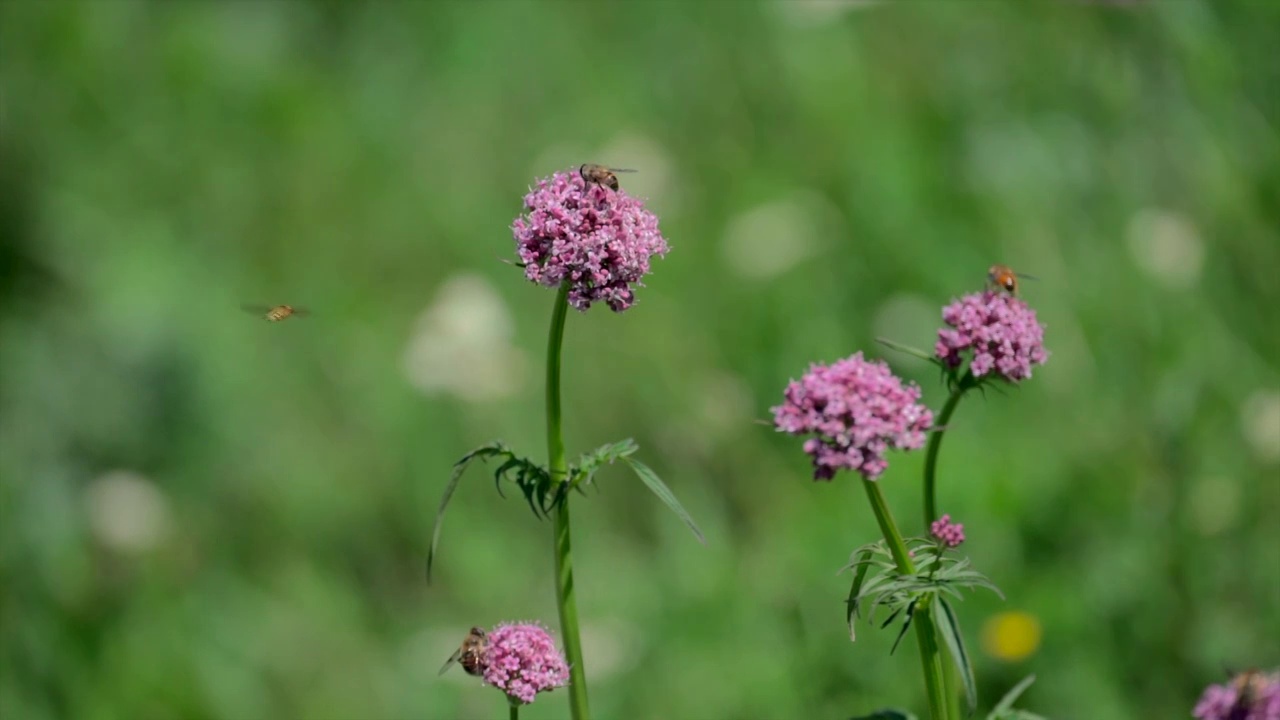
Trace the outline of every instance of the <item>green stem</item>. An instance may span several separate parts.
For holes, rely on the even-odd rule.
[[[926,452],[924,475],[924,513],[925,533],[929,532],[930,525],[938,519],[936,497],[936,473],[938,453],[946,430],[937,430],[930,434]],[[970,388],[969,375],[960,381],[950,396],[934,423],[935,427],[943,427],[948,423],[965,392]]]
[[[957,670],[954,662],[950,662],[944,655],[941,659],[943,671],[943,689],[947,704],[948,717],[959,719],[965,717],[961,708],[961,692],[957,675]]]
[[[958,680],[954,663],[948,661],[947,657],[943,654],[942,659],[943,678],[942,676],[944,696],[947,702],[948,717],[955,718],[962,718]],[[939,543],[934,546],[936,562],[929,576],[932,580],[941,566],[945,547]]]
[[[572,565],[569,498],[567,493],[556,506],[553,527],[557,606],[566,657],[570,670],[570,679],[568,690],[572,720],[585,720],[589,718],[587,691],[576,605]],[[567,463],[561,423],[561,398],[560,385],[561,351],[568,305],[567,299],[569,283],[562,283],[558,293],[550,327],[547,356],[546,401],[547,436],[549,462],[548,466],[553,482],[565,482],[567,478]]]
[[[914,564],[910,557],[904,540],[889,510],[885,499],[878,482],[864,478],[863,483],[872,507],[874,514],[900,573],[906,575],[914,574],[915,570]]]
[[[931,720],[948,720],[947,708],[942,681],[943,665],[939,650],[929,599],[925,598],[915,608],[913,622],[915,626],[929,705]],[[902,535],[896,525],[878,483],[864,478],[863,484],[875,516],[900,573],[906,575],[914,574],[915,568]]]
[[[509,702],[509,720],[518,720],[519,712],[519,701],[512,699]]]
[[[941,429],[932,433],[927,446],[924,473],[924,530],[928,532],[932,523],[940,517],[937,508],[937,464],[941,444],[945,433],[945,429],[964,394],[975,385],[975,381],[971,373],[966,372],[955,387],[934,424]],[[947,710],[951,717],[961,718],[960,697],[957,674],[953,663],[943,661],[942,667],[943,690],[947,705]]]
[[[946,720],[951,717],[959,717],[950,715],[944,679],[946,664],[943,660],[937,640],[935,623],[932,616],[931,597],[925,597],[916,608],[914,624],[921,656],[922,669],[925,675],[925,683],[929,698],[931,717],[935,720]]]

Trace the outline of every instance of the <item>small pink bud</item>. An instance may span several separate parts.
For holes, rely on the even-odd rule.
[[[949,514],[944,514],[942,517],[932,523],[930,528],[932,536],[947,546],[953,548],[958,546],[966,540],[963,530],[963,524],[952,523]]]

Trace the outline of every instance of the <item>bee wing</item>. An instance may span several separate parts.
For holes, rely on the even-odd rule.
[[[633,173],[638,171],[634,169],[614,168],[609,168],[610,171],[617,173],[617,172],[626,173]]]
[[[293,310],[293,315],[300,316],[308,316],[313,313],[308,309],[295,307]]]
[[[451,655],[438,672],[438,676],[443,674],[455,663],[460,659],[463,650],[459,648]]]
[[[1019,272],[1014,273],[1019,279],[1025,279],[1038,281],[1040,279],[1035,276],[1029,275]]]

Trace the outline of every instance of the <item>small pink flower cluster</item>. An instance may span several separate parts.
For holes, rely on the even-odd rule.
[[[934,353],[948,366],[954,368],[962,364],[965,351],[973,351],[969,368],[976,379],[994,372],[1011,383],[1030,378],[1033,365],[1044,364],[1048,356],[1043,344],[1044,327],[1038,322],[1035,312],[1022,300],[1004,293],[989,290],[967,295],[943,308],[943,319],[950,327],[939,330]]]
[[[1193,711],[1193,716],[1199,720],[1280,720],[1280,672],[1265,673],[1254,672],[1238,675],[1228,684],[1208,686]]]
[[[585,312],[593,302],[605,302],[617,313],[634,305],[633,286],[642,286],[641,278],[650,271],[649,259],[652,255],[664,256],[669,248],[658,227],[658,218],[644,207],[641,201],[624,193],[585,182],[578,172],[567,171],[542,180],[524,198],[526,213],[515,220],[512,227],[517,249],[527,279],[547,287],[557,287],[567,280],[570,284],[568,302],[577,309]]]
[[[870,481],[876,479],[888,467],[884,455],[890,449],[916,449],[922,446],[932,421],[932,412],[917,402],[922,392],[915,384],[904,385],[883,362],[865,360],[859,352],[831,365],[813,364],[800,381],[792,381],[786,388],[783,405],[772,408],[776,429],[795,435],[816,435],[805,442],[804,451],[812,456],[815,480],[831,480],[838,468],[855,469]]]
[[[933,522],[930,527],[931,535],[948,547],[955,548],[965,541],[965,537],[963,530],[963,524],[953,523],[949,514],[945,514],[940,518]]]
[[[508,696],[526,704],[531,703],[539,692],[549,691],[567,684],[569,680],[569,668],[548,632],[537,624],[500,624],[489,633],[485,667],[483,676],[485,682],[504,691]]]

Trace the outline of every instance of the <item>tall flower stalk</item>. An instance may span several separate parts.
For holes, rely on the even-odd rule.
[[[569,699],[572,718],[589,718],[588,696],[574,588],[569,503],[567,497],[556,506],[553,517],[553,544],[555,572],[555,588],[559,620],[570,672]],[[560,389],[562,345],[568,305],[569,281],[563,281],[554,304],[548,340],[546,382],[546,410],[548,466],[551,481],[554,486],[561,487],[567,482],[567,462],[561,422],[561,393]]]
[[[957,589],[982,587],[1000,592],[986,577],[972,569],[970,561],[951,552],[964,541],[963,526],[952,522],[949,515],[938,516],[937,473],[942,434],[966,392],[997,378],[1013,384],[1030,377],[1032,366],[1046,362],[1042,327],[1023,301],[990,289],[964,297],[943,309],[943,318],[949,327],[940,329],[934,355],[886,341],[881,342],[935,363],[943,372],[951,392],[936,422],[928,409],[919,404],[920,388],[902,383],[883,362],[867,362],[860,352],[831,366],[813,365],[801,380],[788,384],[783,404],[772,409],[777,430],[807,437],[803,448],[812,458],[814,480],[831,480],[839,469],[859,472],[883,539],[856,549],[847,567],[854,576],[847,603],[847,618],[853,640],[855,618],[884,608],[890,615],[884,626],[902,617],[898,641],[914,624],[931,720],[958,720],[977,710],[976,683],[953,602],[961,597]],[[903,537],[876,481],[887,468],[887,450],[914,450],[923,446],[928,432],[922,500],[926,536]],[[969,712],[961,710],[959,683],[963,682]],[[1026,684],[1013,691],[1001,705],[1010,705]],[[944,645],[953,663],[943,659]]]
[[[582,492],[603,466],[622,460],[638,478],[687,524],[701,542],[702,535],[686,511],[654,471],[634,457],[639,447],[630,439],[610,443],[569,461],[562,429],[561,368],[563,336],[569,307],[585,313],[594,303],[603,303],[618,314],[635,304],[635,289],[650,270],[650,257],[667,253],[667,243],[658,230],[658,220],[639,200],[614,187],[588,183],[580,173],[568,171],[541,180],[524,198],[525,211],[511,225],[521,268],[528,281],[557,289],[547,345],[546,390],[547,462],[544,466],[518,454],[498,440],[475,449],[455,464],[437,515],[428,558],[428,578],[434,561],[444,511],[465,469],[475,460],[498,460],[494,476],[500,493],[504,481],[517,485],[536,517],[551,518],[556,601],[567,660],[570,715],[575,720],[586,720],[589,716],[586,669],[581,642],[572,559],[570,499],[573,490]]]
[[[1031,377],[1033,366],[1047,362],[1048,354],[1043,345],[1044,328],[1038,321],[1036,314],[1024,301],[1010,294],[989,289],[979,293],[969,294],[945,307],[941,314],[948,327],[939,330],[934,359],[944,370],[951,392],[938,418],[939,430],[930,439],[926,454],[924,473],[924,524],[927,528],[938,516],[937,499],[937,463],[944,432],[960,401],[969,390],[982,387],[984,383],[997,380],[1015,384]],[[960,373],[967,359],[969,367]]]
[[[1043,364],[1049,356],[1043,345],[1043,327],[1026,303],[1012,294],[988,289],[980,293],[969,294],[945,307],[941,314],[947,326],[939,330],[933,360],[943,369],[950,393],[937,419],[937,428],[928,441],[923,474],[923,525],[936,534],[940,522],[937,499],[939,454],[945,433],[960,402],[969,391],[995,380],[1015,384],[1031,377],[1033,366]],[[944,667],[944,689],[949,713],[954,716],[960,712],[956,668],[949,664]]]
[[[831,480],[840,468],[858,472],[883,539],[880,549],[891,558],[892,574],[901,579],[914,578],[918,571],[907,543],[894,519],[877,481],[889,465],[884,453],[892,449],[909,450],[921,448],[933,417],[928,409],[917,403],[921,392],[915,385],[904,385],[883,362],[866,361],[860,352],[830,365],[814,364],[800,380],[791,382],[785,391],[783,404],[773,408],[775,426],[780,431],[808,437],[803,450],[812,457],[814,480]],[[907,623],[914,624],[930,715],[935,720],[946,720],[943,668],[929,597],[915,598],[896,592],[885,604],[894,604],[893,615],[905,614]],[[851,616],[860,600],[859,593],[850,593]]]

